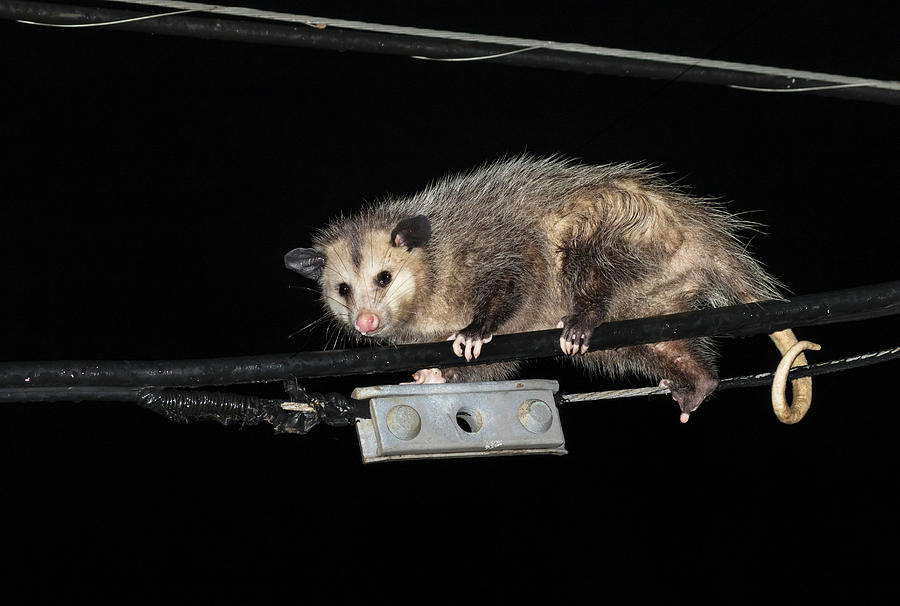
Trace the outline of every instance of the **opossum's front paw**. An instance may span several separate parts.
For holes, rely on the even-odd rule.
[[[422,384],[436,384],[445,383],[446,381],[442,371],[438,368],[421,369],[413,374],[414,382],[402,382],[401,385]]]
[[[486,331],[483,326],[479,326],[474,323],[454,334],[447,340],[453,341],[452,347],[455,354],[461,357],[464,355],[468,362],[480,355],[483,344],[490,342],[492,339],[492,333]]]
[[[583,354],[587,352],[590,340],[595,328],[599,323],[599,317],[594,313],[586,312],[566,316],[558,323],[557,328],[563,329],[560,338],[560,346],[562,350],[566,355]]]

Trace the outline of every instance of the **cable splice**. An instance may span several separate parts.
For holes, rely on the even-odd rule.
[[[143,389],[136,394],[136,402],[142,407],[162,415],[171,421],[182,423],[195,421],[212,420],[227,425],[235,423],[252,426],[265,422],[272,425],[275,433],[306,434],[319,423],[335,426],[349,425],[355,421],[355,411],[349,400],[340,394],[334,393],[326,394],[310,393],[295,383],[287,388],[291,402],[245,395],[191,390],[167,389]]]

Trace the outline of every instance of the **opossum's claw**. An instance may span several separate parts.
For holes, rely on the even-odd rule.
[[[595,327],[599,322],[594,313],[579,313],[563,317],[556,327],[563,330],[560,339],[560,345],[561,349],[566,355],[583,354],[587,352],[589,347],[589,343]]]
[[[438,384],[447,382],[439,368],[430,368],[426,369],[421,369],[413,374],[414,382],[401,382],[400,385],[425,384]]]
[[[460,357],[465,356],[466,360],[470,361],[480,355],[483,344],[491,342],[493,334],[484,332],[483,328],[471,325],[452,335],[448,340],[453,341],[452,347],[455,354]]]

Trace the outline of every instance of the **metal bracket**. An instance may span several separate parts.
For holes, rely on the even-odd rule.
[[[555,380],[524,380],[518,381],[415,385],[390,385],[356,388],[350,396],[357,400],[369,400],[370,419],[357,418],[357,432],[364,463],[412,459],[534,454],[566,454],[564,438],[554,396],[559,387]]]

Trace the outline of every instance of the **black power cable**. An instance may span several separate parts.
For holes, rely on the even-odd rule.
[[[447,342],[331,351],[175,361],[61,361],[0,363],[0,402],[93,399],[91,388],[103,399],[117,399],[117,390],[156,387],[194,387],[280,381],[291,379],[380,373],[559,356],[559,330],[546,330],[497,336],[476,361],[463,362],[453,354]],[[796,297],[783,301],[769,301],[654,317],[606,323],[598,327],[591,340],[591,350],[613,349],[625,346],[704,336],[750,336],[784,329],[882,317],[900,313],[900,281]]]
[[[826,74],[804,77],[801,73],[756,66],[719,65],[708,62],[685,69],[685,64],[668,60],[663,56],[645,57],[559,51],[544,47],[530,48],[525,53],[521,47],[471,40],[452,39],[329,27],[321,28],[270,21],[224,18],[206,13],[191,13],[106,25],[105,28],[220,40],[304,47],[316,49],[411,56],[426,55],[430,57],[452,58],[493,55],[491,62],[536,68],[578,72],[764,89],[795,90],[810,94],[894,104],[900,103],[900,90],[862,79],[852,84],[832,79]],[[0,0],[0,17],[51,23],[82,23],[118,21],[148,16],[148,12],[19,0]]]
[[[237,394],[162,388],[46,388],[38,392],[47,400],[74,399],[112,400],[135,403],[172,421],[185,423],[195,421],[213,420],[224,424],[256,425],[262,422],[271,424],[275,433],[305,434],[321,422],[335,427],[355,424],[356,419],[370,417],[366,402],[354,401],[339,393],[309,393],[295,381],[286,381],[285,386],[290,401]],[[891,349],[820,363],[795,367],[789,371],[789,380],[835,372],[900,359],[900,346]],[[716,391],[772,384],[773,373],[768,372],[723,379]],[[619,390],[612,392],[561,395],[559,404],[591,400],[644,395],[645,390]],[[0,395],[9,395],[13,390],[3,390]]]

